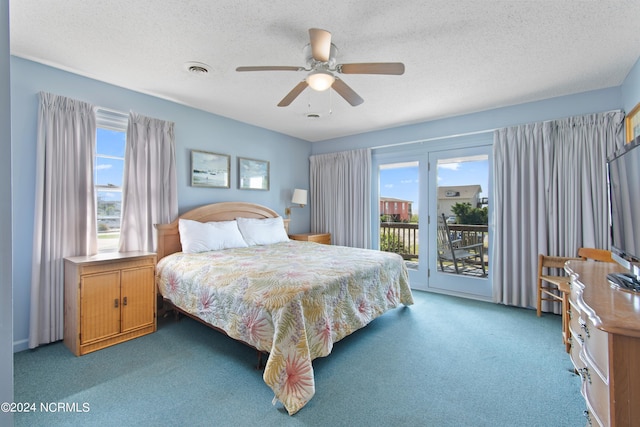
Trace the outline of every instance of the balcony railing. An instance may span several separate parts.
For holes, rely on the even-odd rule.
[[[398,253],[406,260],[417,260],[419,243],[418,238],[418,223],[381,222],[380,227],[380,249],[384,251]]]
[[[418,223],[380,222],[380,249],[389,252],[399,253],[405,260],[418,261],[419,245]],[[481,243],[485,245],[485,254],[488,252],[488,225],[449,224],[448,227],[450,232],[454,234],[453,239],[461,239],[461,245],[464,246]],[[486,254],[484,263],[488,263],[488,258]]]

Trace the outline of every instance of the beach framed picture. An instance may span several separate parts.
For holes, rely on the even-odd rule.
[[[226,188],[230,188],[230,156],[226,155],[196,150],[191,150],[191,185],[195,187]]]
[[[261,190],[269,190],[269,162],[267,161],[252,159],[238,157],[238,189]]]

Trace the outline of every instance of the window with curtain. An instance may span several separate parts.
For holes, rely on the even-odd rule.
[[[40,93],[37,142],[34,234],[31,291],[29,348],[63,339],[64,327],[64,257],[95,254],[98,249],[98,226],[108,220],[112,222],[113,229],[121,229],[120,238],[109,242],[109,250],[153,252],[155,248],[154,224],[172,222],[178,215],[177,199],[173,123],[149,118],[132,113],[128,115],[97,108],[87,103],[47,93]]]
[[[122,195],[127,123],[128,118],[126,114],[98,108],[96,112],[97,133],[96,138],[96,148],[94,168],[95,189],[96,193],[98,252],[108,252],[117,251],[121,227]]]
[[[157,243],[154,224],[168,223],[176,219],[178,215],[177,182],[175,151],[174,123],[130,112],[128,121],[123,186],[123,198],[121,232],[119,247],[120,252],[138,251],[155,252]]]
[[[338,245],[365,248],[371,248],[370,228],[371,204],[370,198],[371,180],[371,153],[370,148],[350,151],[310,156],[310,185],[312,198],[311,225],[312,232],[328,232],[332,234],[332,241]]]
[[[91,104],[48,93],[40,92],[39,97],[38,124],[36,148],[36,178],[30,316],[29,347],[33,348],[39,345],[63,339],[64,313],[64,257],[95,254],[97,249],[96,238],[96,214],[93,176],[96,130],[95,110]]]
[[[494,301],[509,305],[533,307],[537,304],[536,285],[538,254],[562,256],[575,256],[579,247],[609,248],[606,159],[623,145],[623,114],[620,110],[523,125],[496,130],[494,134],[494,232],[492,256],[494,279]],[[545,302],[542,310],[549,310]]]

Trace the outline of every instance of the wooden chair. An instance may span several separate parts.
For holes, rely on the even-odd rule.
[[[486,269],[484,259],[484,250],[482,242],[476,244],[461,246],[461,240],[453,238],[446,222],[445,214],[443,214],[438,217],[437,242],[438,240],[438,259],[440,266],[440,270],[444,272],[444,262],[452,263],[456,274],[462,274],[467,266],[476,271],[479,264],[482,270],[482,277],[486,277]]]
[[[570,336],[569,325],[570,317],[569,308],[570,278],[563,274],[564,265],[567,261],[574,260],[579,261],[590,260],[606,262],[614,262],[611,256],[611,252],[603,249],[589,248],[579,248],[578,253],[578,257],[564,257],[539,255],[538,264],[537,292],[538,296],[537,305],[537,317],[541,316],[542,301],[560,302],[561,304],[563,342],[566,347],[566,351],[570,352]],[[561,275],[553,275],[554,271],[551,269],[556,269]]]
[[[539,254],[538,261],[537,294],[537,316],[540,317],[542,313],[542,302],[545,301],[557,302],[561,303],[562,323],[562,335],[565,346],[569,343],[570,334],[568,324],[569,297],[570,291],[570,278],[564,274],[563,268],[566,262],[570,260],[582,260],[582,258],[568,257],[550,256]]]
[[[583,259],[587,260],[591,260],[605,262],[611,262],[609,263],[616,262],[612,258],[611,252],[609,250],[593,248],[579,248],[578,252],[578,256]]]

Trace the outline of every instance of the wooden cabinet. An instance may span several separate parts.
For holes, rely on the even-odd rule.
[[[300,234],[293,234],[289,235],[290,239],[302,241],[309,241],[324,244],[331,244],[331,233],[302,233]]]
[[[155,274],[156,254],[141,252],[129,252],[127,253],[107,253],[94,256],[82,256],[65,258],[64,321],[64,343],[74,354],[78,356],[156,331],[156,299]]]
[[[569,261],[565,268],[571,276],[570,315],[569,329],[571,336],[571,347],[570,356],[576,370],[582,378],[581,392],[585,399],[587,407],[586,415],[587,425],[600,426],[627,426],[638,425],[640,418],[640,339],[640,294],[612,287],[607,280],[606,274],[623,270],[616,264],[596,262],[579,262]]]

